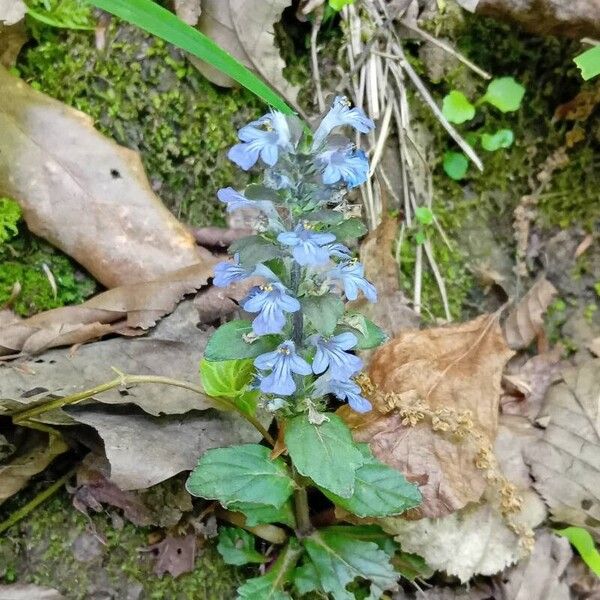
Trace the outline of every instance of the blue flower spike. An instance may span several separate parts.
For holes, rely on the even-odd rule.
[[[373,303],[377,301],[377,293],[375,287],[364,276],[364,268],[362,264],[353,259],[338,264],[328,272],[328,276],[334,280],[339,281],[348,300],[353,301],[357,299],[360,290],[369,302]]]
[[[359,385],[355,383],[352,379],[339,380],[331,378],[326,374],[318,379],[315,383],[314,391],[319,397],[330,393],[342,401],[346,401],[355,412],[362,413],[368,412],[373,409],[371,403],[361,395],[362,391]]]
[[[285,232],[278,235],[278,241],[284,245],[291,247],[293,256],[297,263],[302,266],[318,266],[326,264],[329,260],[330,256],[327,245],[335,241],[335,235],[330,233],[320,233],[312,231],[303,224],[299,224],[293,231]]]
[[[271,370],[270,374],[262,378],[260,384],[260,390],[264,393],[286,396],[292,395],[296,390],[296,384],[293,377],[293,374],[301,375],[305,376],[311,374],[311,367],[303,358],[296,353],[294,342],[288,340],[279,345],[276,350],[259,356],[254,360],[254,365],[261,370]]]
[[[248,170],[254,166],[260,157],[265,164],[272,167],[277,163],[280,151],[293,151],[289,126],[285,116],[278,111],[274,111],[240,129],[237,135],[242,142],[233,146],[228,153],[228,158],[244,170]]]
[[[374,128],[374,123],[371,119],[367,117],[363,110],[357,107],[351,108],[351,104],[347,97],[343,96],[337,96],[334,100],[332,107],[322,121],[314,135],[312,148],[315,150],[319,148],[332,130],[340,126],[350,126],[361,133],[367,133]]]
[[[346,146],[327,150],[317,155],[317,162],[320,166],[322,170],[323,183],[330,185],[343,181],[348,187],[353,188],[361,185],[367,180],[368,176],[369,166],[367,156],[362,150],[354,148],[352,144]]]
[[[254,333],[257,335],[274,334],[279,333],[283,330],[286,322],[286,317],[285,313],[292,313],[300,310],[300,304],[298,300],[289,294],[284,285],[279,282],[269,282],[253,289],[250,293],[241,303],[243,309],[252,313],[259,313],[252,323]]]
[[[240,258],[239,254],[235,254],[232,262],[222,262],[215,265],[213,283],[217,287],[226,287],[233,283],[243,280],[253,274],[253,269],[248,269],[240,265]]]
[[[239,209],[250,208],[257,209],[268,214],[274,212],[274,206],[272,202],[267,200],[251,200],[247,198],[241,193],[230,187],[219,189],[217,195],[219,201],[226,205],[226,210],[229,214]]]
[[[349,332],[345,332],[328,339],[318,335],[313,337],[311,341],[316,347],[316,353],[312,363],[312,369],[315,374],[319,374],[323,373],[327,370],[328,375],[333,379],[344,380],[355,374],[362,369],[363,363],[360,358],[347,352],[356,346],[358,341],[355,335]]]

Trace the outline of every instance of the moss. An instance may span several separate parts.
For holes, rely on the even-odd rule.
[[[226,158],[226,149],[236,141],[236,128],[258,114],[264,107],[254,96],[243,90],[221,90],[212,85],[194,68],[178,50],[136,28],[120,23],[113,19],[108,31],[106,48],[101,51],[96,50],[94,35],[88,32],[45,29],[38,32],[37,43],[22,53],[17,67],[21,76],[36,88],[92,116],[98,129],[121,144],[139,151],[154,189],[179,218],[196,225],[205,225],[223,222],[223,211],[214,196],[218,188],[245,180]]]
[[[152,573],[152,554],[140,551],[149,545],[148,536],[152,530],[126,524],[121,528],[116,528],[107,513],[93,514],[90,519],[74,509],[67,494],[62,493],[29,515],[25,520],[5,533],[0,540],[0,583],[29,582],[56,588],[72,600],[82,600],[92,596],[94,591],[111,597],[126,598],[130,590],[143,587],[142,598],[165,599],[204,598],[208,600],[228,600],[234,596],[234,590],[241,582],[243,571],[226,566],[212,545],[203,548],[195,564],[195,570],[176,579],[167,574],[160,578]],[[97,553],[93,553],[86,561],[77,560],[73,551],[73,543],[80,536],[102,540]]]

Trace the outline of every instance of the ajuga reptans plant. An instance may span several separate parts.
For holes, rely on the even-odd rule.
[[[228,157],[242,169],[263,168],[262,183],[249,185],[243,193],[230,188],[220,189],[217,196],[229,212],[251,208],[259,215],[260,231],[237,242],[231,247],[232,260],[216,265],[213,284],[221,288],[250,279],[254,285],[239,306],[252,318],[224,323],[210,338],[200,367],[205,391],[246,418],[261,431],[264,442],[209,450],[200,459],[186,486],[196,496],[218,501],[231,513],[242,513],[246,529],[266,524],[277,524],[286,543],[274,551],[269,559],[257,552],[254,538],[244,529],[223,527],[218,546],[225,560],[232,563],[267,562],[266,574],[249,580],[238,590],[239,598],[260,600],[297,597],[314,590],[331,594],[334,599],[354,598],[346,586],[356,578],[369,582],[372,598],[397,587],[398,575],[390,562],[397,548],[377,526],[333,525],[317,529],[312,515],[333,505],[359,517],[381,517],[399,514],[420,504],[419,489],[406,481],[402,474],[376,460],[366,444],[356,444],[343,420],[333,410],[346,402],[354,412],[365,413],[372,409],[355,380],[364,363],[353,351],[375,347],[386,339],[382,331],[360,313],[346,309],[345,302],[364,296],[368,302],[377,302],[377,292],[347,244],[365,233],[361,220],[348,216],[348,190],[364,183],[369,173],[368,158],[340,131],[349,127],[366,134],[375,125],[360,109],[352,108],[345,97],[338,97],[313,134],[300,120],[274,111],[243,127],[238,133],[240,142],[231,148]],[[264,429],[270,417],[274,417],[278,428]],[[276,437],[280,452],[271,452]]]

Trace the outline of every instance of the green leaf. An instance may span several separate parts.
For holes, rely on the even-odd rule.
[[[255,444],[247,444],[223,448],[211,449],[204,453],[187,480],[186,489],[194,496],[218,500],[225,506],[238,502],[244,502],[268,505],[277,508],[281,507],[291,495],[294,485],[285,462],[281,459],[269,460],[270,452],[268,448]]]
[[[567,538],[572,545],[576,548],[582,559],[595,574],[600,577],[600,554],[594,545],[594,541],[590,533],[586,530],[580,527],[569,527],[561,530],[553,530],[559,535]]]
[[[418,230],[415,235],[415,242],[418,244],[423,244],[427,241],[427,237],[424,231],[420,230]]]
[[[251,322],[244,320],[233,320],[219,327],[212,335],[205,349],[204,358],[209,361],[225,361],[239,359],[253,358],[272,350],[280,343],[281,337],[277,335],[269,335],[253,338]],[[250,336],[251,341],[247,341],[246,336]]]
[[[283,256],[282,249],[271,241],[259,235],[251,235],[235,241],[229,246],[229,252],[232,256],[237,253],[240,257],[240,263],[247,268],[252,268],[257,264]]]
[[[320,587],[320,581],[318,573],[313,563],[309,561],[295,569],[293,576],[294,585],[300,596],[313,591],[318,591]]]
[[[356,478],[354,492],[350,498],[342,498],[322,488],[323,493],[335,504],[359,517],[382,517],[400,514],[411,508],[418,506],[422,500],[421,494],[417,486],[408,482],[401,473],[377,460],[373,455],[366,444],[360,444],[359,449],[363,454],[365,462],[356,472]]]
[[[203,358],[200,364],[200,372],[204,389],[207,394],[212,397],[223,397],[232,399],[239,396],[247,390],[248,385],[252,380],[255,370],[252,359],[243,359],[220,361],[215,362],[207,360]]]
[[[0,197],[0,245],[18,234],[18,229],[17,225],[22,215],[20,207],[15,201],[5,197]]]
[[[354,490],[356,470],[363,464],[364,459],[361,453],[355,446],[349,429],[340,417],[334,414],[327,413],[328,420],[319,425],[311,424],[306,414],[295,417],[288,421],[285,432],[285,440],[288,451],[295,468],[303,475],[311,478],[318,486],[345,498],[349,498]]]
[[[388,340],[388,335],[370,320],[360,313],[356,312],[349,312],[343,317],[343,322],[336,332],[350,331],[356,335],[358,339],[357,349],[362,350],[372,349],[379,346]]]
[[[433,213],[429,207],[423,206],[419,206],[415,208],[415,216],[418,222],[424,225],[429,225],[433,223],[434,217]]]
[[[264,524],[279,523],[287,525],[292,528],[295,527],[295,519],[292,504],[288,501],[278,508],[266,505],[245,503],[231,503],[228,508],[231,510],[243,513],[246,518],[245,524],[249,527],[253,527]]]
[[[93,4],[106,11],[155,35],[197,57],[233,79],[267,103],[285,114],[290,114],[294,112],[276,92],[208,37],[182,21],[172,13],[151,0],[93,0]]]
[[[461,91],[453,90],[443,98],[442,108],[442,112],[449,122],[460,124],[472,119],[475,115],[475,108],[469,101]]]
[[[277,559],[266,574],[257,578],[250,579],[243,584],[237,591],[238,595],[236,600],[291,600],[291,596],[283,591],[284,586],[290,579],[295,566],[303,551],[298,542],[295,538],[291,538],[286,546],[280,553]]]
[[[281,202],[281,198],[277,191],[271,188],[258,184],[250,184],[245,188],[244,193],[245,197],[251,200],[268,200],[274,203],[278,203]]]
[[[239,566],[250,563],[262,563],[266,561],[265,556],[258,552],[255,548],[255,539],[253,535],[243,529],[232,527],[222,527],[219,532],[217,549],[226,564],[235,565]]]
[[[418,578],[427,579],[434,575],[434,570],[428,566],[424,559],[420,555],[405,552],[401,552],[392,557],[392,563],[396,571],[402,575],[406,579],[412,581]]]
[[[328,3],[330,7],[334,10],[338,12],[345,6],[353,3],[355,1],[353,0],[328,0]]]
[[[336,527],[319,530],[302,541],[309,555],[319,579],[321,589],[327,593],[331,593],[334,600],[350,600],[355,597],[346,589],[347,585],[357,578],[364,579],[371,582],[371,598],[379,598],[385,590],[398,590],[397,580],[398,576],[395,572],[390,562],[389,556],[374,542],[361,540],[352,536],[352,527]]]
[[[443,168],[446,174],[451,178],[455,180],[460,180],[464,178],[467,172],[469,162],[467,157],[461,152],[448,151],[444,154],[443,161]]]
[[[581,71],[581,75],[584,80],[588,80],[600,74],[600,45],[596,45],[575,57],[574,62]]]
[[[525,88],[511,77],[504,77],[493,79],[489,84],[485,95],[481,98],[480,102],[488,102],[504,113],[518,110],[525,92]]]
[[[344,304],[339,297],[332,294],[326,294],[321,296],[310,296],[301,298],[301,302],[304,315],[317,332],[325,336],[331,335],[335,329],[344,312]]]
[[[334,226],[329,227],[327,231],[334,234],[336,236],[337,240],[342,242],[347,240],[360,238],[367,233],[367,229],[363,222],[360,218],[351,217]]]
[[[508,148],[514,143],[514,135],[511,129],[501,129],[492,134],[483,133],[481,137],[481,143],[483,148],[488,151],[495,151],[501,148]]]

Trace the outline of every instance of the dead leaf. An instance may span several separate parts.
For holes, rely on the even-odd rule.
[[[64,600],[64,596],[57,591],[57,590],[32,584],[20,584],[0,585],[0,600]]]
[[[291,5],[291,0],[271,0],[258,3],[253,0],[202,0],[202,13],[197,27],[246,66],[255,71],[277,90],[292,106],[296,106],[299,87],[291,84],[283,77],[283,70],[286,66],[275,43],[275,34],[273,25],[280,20],[283,10]],[[192,58],[192,63],[212,82],[221,86],[230,87],[235,83],[207,64]]]
[[[0,24],[3,23],[8,26],[13,25],[23,19],[27,11],[27,7],[23,1],[24,0],[0,0]]]
[[[174,0],[174,6],[177,16],[186,23],[192,26],[196,25],[201,14],[201,0]]]
[[[600,359],[593,359],[578,367],[563,371],[562,381],[554,385],[549,389],[544,406],[537,421],[546,427],[543,438],[525,450],[525,459],[530,465],[535,487],[548,504],[553,520],[586,528],[596,539],[600,541]]]
[[[398,220],[390,217],[386,216],[375,230],[369,233],[362,243],[360,249],[360,257],[365,269],[365,276],[374,283],[378,292],[378,303],[370,303],[363,299],[350,303],[351,308],[360,312],[376,323],[386,332],[394,336],[405,330],[417,328],[420,321],[419,315],[408,306],[408,300],[399,287],[398,266],[393,255],[393,246],[398,230]]]
[[[567,567],[566,578],[574,598],[578,600],[600,600],[600,579],[576,554]]]
[[[437,519],[423,519],[412,521],[392,517],[379,520],[379,524],[401,544],[403,551],[415,553],[423,557],[430,567],[458,577],[463,584],[476,575],[493,575],[524,557],[527,553],[520,546],[518,537],[508,528],[500,513],[488,503],[480,505],[471,505],[450,515]],[[537,525],[537,505],[534,509],[534,515],[529,514],[529,497],[525,496],[520,522],[529,526]]]
[[[504,332],[509,345],[513,350],[527,348],[531,343],[543,330],[543,315],[558,292],[554,286],[544,278],[540,278],[511,311],[504,324]]]
[[[570,600],[571,596],[566,579],[566,569],[572,556],[572,552],[568,541],[545,530],[541,530],[538,534],[532,554],[518,565],[506,571],[495,583],[495,593],[493,597],[499,600]]]
[[[597,82],[593,82],[592,87],[582,90],[573,98],[569,101],[558,106],[555,111],[553,119],[557,120],[563,120],[584,121],[588,119],[594,111],[598,103],[600,103],[600,86]]]
[[[262,280],[258,278],[249,278],[243,281],[231,284],[227,288],[211,287],[201,291],[195,298],[194,303],[198,311],[198,319],[200,323],[214,323],[227,316],[237,311],[241,310],[239,303],[242,299],[246,297],[253,286],[260,284]]]
[[[474,423],[490,440],[494,439],[497,425],[501,375],[505,364],[512,353],[507,347],[495,316],[483,315],[475,320],[457,325],[418,331],[407,331],[377,350],[369,366],[369,377],[381,392],[411,393],[423,399],[431,409],[471,410]],[[341,413],[350,426],[356,441],[368,442],[378,458],[406,475],[409,480],[419,484],[424,503],[417,509],[423,516],[437,517],[449,514],[480,498],[486,486],[486,481],[475,465],[476,448],[470,443],[458,443],[433,430],[427,421],[412,427],[402,423],[403,418],[395,411],[382,415],[375,410],[362,416],[347,409],[341,409]]]
[[[184,225],[178,222],[153,192],[145,174],[138,153],[118,145],[95,130],[91,118],[33,89],[0,66],[0,96],[3,100],[0,109],[0,194],[13,198],[20,204],[29,229],[65,252],[86,268],[94,277],[108,288],[158,279],[166,274],[210,259],[210,254],[196,245],[193,237]]]
[[[117,376],[111,366],[125,373],[139,375],[157,375],[185,381],[193,380],[210,333],[210,328],[200,329],[197,309],[193,300],[181,302],[173,313],[161,321],[147,336],[136,338],[113,338],[81,346],[72,356],[63,349],[48,351],[36,360],[20,359],[0,366],[2,385],[0,392],[0,415],[3,405],[8,409],[30,407],[50,397],[65,397],[113,379]],[[181,414],[194,409],[204,409],[214,406],[208,399],[195,392],[183,388],[153,384],[143,384],[126,389],[114,388],[94,397],[97,401],[108,404],[135,404],[151,415],[169,414]],[[65,423],[64,413],[58,415],[56,411],[40,416],[44,423]]]
[[[191,231],[199,245],[207,247],[223,249],[228,247],[233,242],[253,234],[253,230],[248,228],[232,228],[210,227],[192,228]]]
[[[182,297],[202,287],[212,275],[213,259],[203,263],[190,266],[165,275],[153,281],[128,285],[106,291],[81,304],[58,308],[41,313],[12,325],[0,328],[0,356],[18,353],[37,354],[52,347],[82,343],[112,333],[121,333],[129,335],[138,335],[156,323],[161,317],[171,312]]]
[[[68,407],[65,411],[77,421],[93,427],[104,441],[105,452],[111,467],[109,480],[123,490],[146,489],[183,471],[193,470],[199,458],[207,449],[243,443],[255,443],[261,440],[261,435],[243,419],[236,414],[220,412],[215,410],[193,411],[181,416],[154,417],[120,407],[90,405]]]
[[[22,47],[27,42],[28,37],[24,21],[21,21],[10,26],[0,24],[0,65],[10,69],[15,66],[17,57]]]
[[[152,546],[148,549],[156,554],[156,562],[154,568],[155,574],[161,577],[167,572],[175,578],[185,573],[193,571],[194,567],[196,552],[196,538],[194,534],[190,534],[185,536],[173,536],[169,535],[162,541]]]
[[[587,347],[595,356],[600,357],[600,337],[598,337],[589,342],[589,343]]]
[[[475,585],[471,585],[460,587],[443,587],[435,586],[425,591],[420,591],[410,594],[404,591],[399,592],[394,594],[392,600],[491,600],[491,589],[488,583],[478,583]]]
[[[65,452],[68,448],[62,438],[33,430],[26,430],[24,439],[18,444],[16,452],[12,454],[9,460],[0,466],[0,504],[23,488],[31,478],[41,472],[59,455]]]

